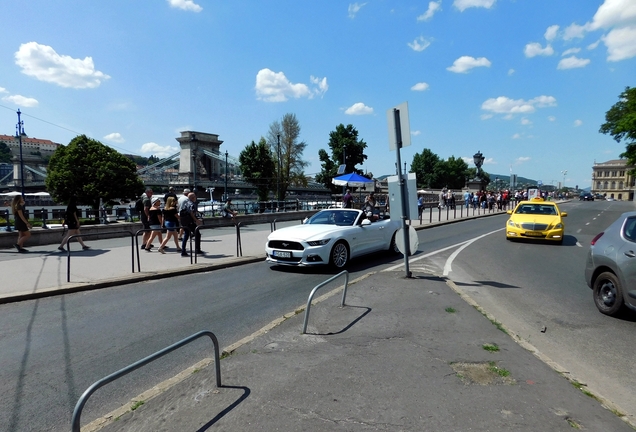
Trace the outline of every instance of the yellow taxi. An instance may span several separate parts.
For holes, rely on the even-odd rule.
[[[562,218],[567,216],[567,212],[561,212],[556,204],[537,197],[531,200],[519,202],[515,209],[507,211],[510,216],[506,224],[506,240],[512,240],[519,239],[542,240],[553,241],[562,245],[564,234],[564,224]]]

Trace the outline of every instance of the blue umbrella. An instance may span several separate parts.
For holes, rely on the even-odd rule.
[[[373,185],[375,184],[374,180],[354,173],[349,173],[351,174],[347,174],[333,178],[332,181],[333,184],[341,186],[356,187],[364,187],[368,185]]]

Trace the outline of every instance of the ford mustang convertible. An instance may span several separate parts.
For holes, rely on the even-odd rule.
[[[399,251],[395,243],[395,236],[397,231],[401,226],[401,222],[388,219],[383,219],[356,209],[327,209],[318,212],[306,220],[300,225],[283,228],[270,233],[266,246],[267,261],[273,264],[299,266],[331,265],[337,269],[343,269],[352,258],[379,251],[385,250],[398,253]]]

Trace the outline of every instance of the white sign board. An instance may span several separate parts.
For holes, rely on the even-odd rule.
[[[390,218],[393,220],[401,220],[402,216],[402,204],[399,183],[399,177],[397,176],[390,176],[387,178],[389,190],[388,199]],[[415,173],[409,173],[405,186],[406,188],[405,192],[407,212],[406,213],[407,218],[411,220],[416,220],[419,218],[417,210],[417,194],[416,177]]]
[[[408,231],[409,245],[409,256],[413,255],[417,252],[419,245],[419,239],[416,231],[414,227],[410,225],[407,226]],[[400,228],[396,234],[395,240],[398,248],[402,254],[405,254],[405,246],[404,241],[403,228]]]
[[[395,126],[395,117],[394,110],[399,110],[400,119],[401,137],[402,143],[401,147],[405,147],[411,145],[410,135],[410,129],[408,113],[408,102],[403,102],[403,103],[387,111],[387,117],[389,141],[389,146],[390,150],[396,150],[397,146]]]

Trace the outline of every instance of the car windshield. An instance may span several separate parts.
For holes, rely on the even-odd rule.
[[[317,213],[307,220],[306,224],[320,224],[344,226],[353,226],[359,213],[358,211],[335,210],[324,210]]]
[[[557,213],[555,205],[539,204],[522,204],[515,210],[515,214],[522,214],[545,215],[556,215]]]

